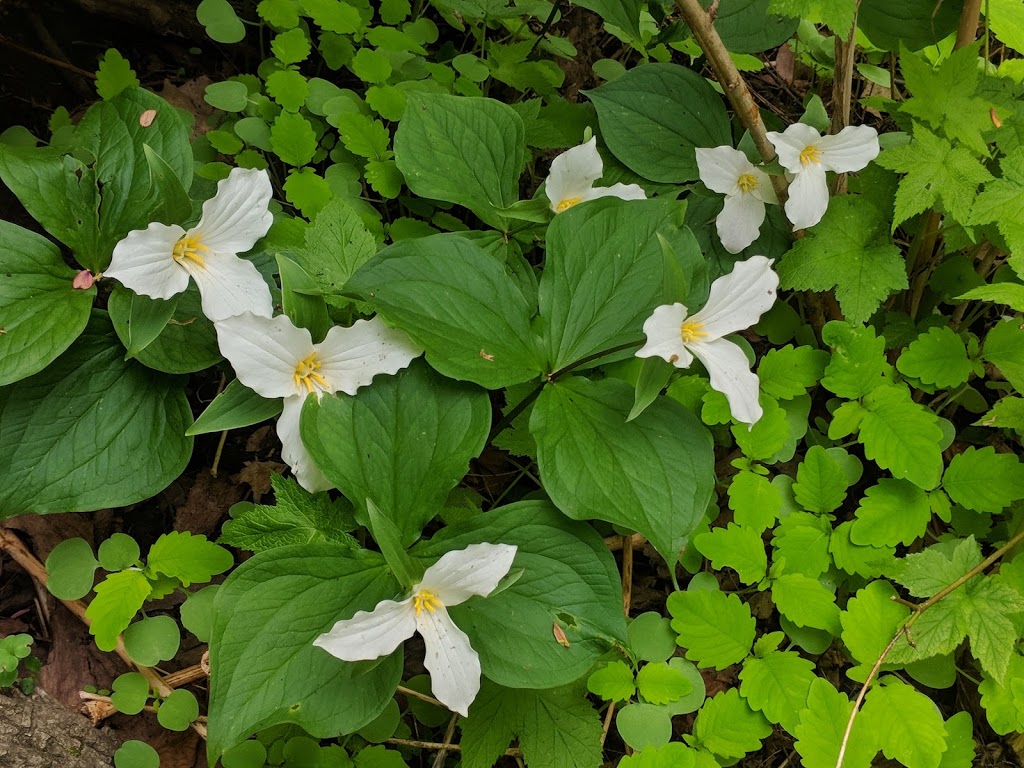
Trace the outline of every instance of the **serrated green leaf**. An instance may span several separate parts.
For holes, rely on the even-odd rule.
[[[229,569],[234,563],[234,559],[230,552],[214,543],[207,540],[205,536],[183,532],[173,531],[159,537],[152,546],[147,557],[148,569],[180,580],[183,586],[210,581],[212,577]]]
[[[988,301],[998,304],[1004,304],[1018,312],[1024,312],[1024,285],[1010,282],[1004,282],[978,286],[962,294],[956,298],[963,300],[979,300]]]
[[[903,374],[940,388],[952,388],[966,382],[973,369],[972,364],[968,357],[966,348],[962,339],[947,326],[932,328],[920,336],[905,349],[898,359],[896,367]]]
[[[881,211],[865,198],[857,195],[848,195],[832,199],[822,220],[784,256],[778,267],[782,288],[822,291],[834,289],[844,314],[851,323],[864,322],[892,292],[908,288],[906,270],[900,249],[892,244],[887,221]]]
[[[281,107],[289,112],[297,112],[304,104],[309,92],[309,85],[307,79],[297,71],[292,69],[280,69],[269,75],[266,80],[266,86],[267,94],[277,102]],[[280,128],[275,138],[274,129],[278,128],[279,119],[275,120],[274,127],[271,132],[271,143],[275,152],[287,162],[290,162],[280,153],[281,139]],[[292,163],[300,166],[305,163]],[[290,121],[297,125],[298,121]]]
[[[801,758],[804,768],[835,768],[841,746],[845,741],[847,748],[842,765],[846,768],[869,768],[878,749],[874,735],[864,724],[860,717],[855,719],[853,729],[848,740],[844,739],[853,704],[845,695],[839,692],[824,678],[816,678],[809,688],[807,707],[799,713],[799,723],[795,729],[796,742],[795,747]]]
[[[257,6],[257,12],[262,19],[273,26],[282,29],[290,29],[296,27],[299,22],[299,3],[295,0],[260,0]]]
[[[864,728],[872,730],[879,746],[887,758],[899,760],[903,765],[924,768],[938,768],[942,755],[946,748],[946,733],[942,717],[931,700],[911,687],[890,676],[885,676],[868,693],[858,718],[864,721]]]
[[[829,542],[829,551],[837,568],[849,574],[854,574],[867,578],[877,577],[885,573],[895,554],[895,547],[881,547],[860,545],[853,543],[850,537],[853,525],[853,520],[843,523],[834,530]]]
[[[998,513],[1015,501],[1024,498],[1024,465],[1014,453],[997,453],[992,446],[978,449],[971,447],[953,457],[943,477],[943,488],[953,501],[970,510],[989,513]]]
[[[342,35],[352,34],[358,31],[365,25],[356,7],[342,0],[302,0],[302,5],[305,12],[315,23],[324,30]]]
[[[716,754],[728,758],[740,758],[748,753],[759,751],[762,742],[772,731],[771,726],[762,714],[751,709],[746,700],[741,697],[738,689],[732,688],[707,700],[698,713],[693,726],[693,735],[695,743]]]
[[[853,543],[860,546],[891,547],[901,543],[908,545],[924,533],[932,514],[928,496],[923,490],[908,481],[882,477],[877,484],[868,488],[855,513],[857,518],[852,525],[850,538]]]
[[[294,28],[282,33],[277,34],[271,42],[271,50],[275,57],[285,64],[296,64],[305,60],[311,52],[311,44],[304,30],[300,28]]]
[[[317,140],[315,131],[307,119],[298,113],[290,112],[283,112],[274,120],[270,133],[270,141],[273,151],[283,162],[296,167],[305,165],[311,161],[317,149]]]
[[[671,703],[690,693],[693,689],[693,684],[684,674],[664,662],[655,662],[644,665],[636,676],[636,686],[643,698],[650,703],[659,705]]]
[[[111,48],[107,50],[100,62],[96,78],[96,89],[101,98],[108,100],[114,97],[127,88],[139,87],[139,82],[128,61],[115,49]]]
[[[773,552],[773,562],[780,565],[785,561],[780,573],[800,573],[810,578],[815,579],[830,568],[829,544],[831,532],[831,524],[827,518],[801,512],[791,512],[776,526],[772,540]]]
[[[111,651],[117,646],[118,636],[129,624],[153,590],[142,570],[133,569],[111,574],[95,587],[95,596],[86,610],[90,633],[95,637],[97,646],[103,651]]]
[[[795,347],[788,345],[783,347],[771,349],[761,360],[757,370],[761,391],[778,399],[790,399],[803,394],[821,379],[829,359],[828,353],[808,346]]]
[[[885,338],[876,336],[875,328],[854,325],[837,321],[829,321],[822,330],[822,339],[834,350],[821,382],[824,387],[840,396],[851,400],[863,397],[886,382],[892,370],[885,358]]]
[[[604,665],[591,674],[587,681],[587,689],[595,695],[609,701],[626,701],[633,697],[636,690],[633,673],[629,666],[621,661],[615,661]]]
[[[757,584],[767,573],[767,556],[764,543],[759,532],[751,528],[730,524],[726,527],[716,528],[709,532],[703,533],[695,537],[694,543],[700,553],[712,561],[713,568],[720,569],[727,566],[736,570],[742,583],[747,584]]]
[[[797,480],[793,487],[793,492],[796,499],[807,510],[821,514],[833,512],[841,505],[846,496],[846,489],[849,484],[841,464],[821,446],[811,446],[797,470]]]
[[[863,679],[889,644],[899,628],[910,615],[909,608],[891,599],[898,593],[887,581],[874,581],[858,591],[848,602],[840,617],[843,643],[860,666],[849,672],[854,679]]]
[[[686,651],[685,656],[702,667],[725,668],[744,659],[749,653],[754,640],[756,623],[748,607],[735,595],[727,595],[717,589],[691,592],[676,592],[670,595],[666,605],[673,618],[672,627],[680,635],[677,641]]]
[[[333,194],[329,183],[309,167],[300,169],[293,169],[289,174],[283,186],[286,197],[306,218],[313,218],[332,201]]]
[[[992,409],[981,418],[975,425],[980,426],[986,426],[1010,429],[1024,436],[1024,398],[1018,397],[1004,397],[993,405]]]
[[[806,708],[810,688],[816,677],[814,673],[815,664],[795,652],[773,650],[760,657],[750,657],[744,661],[739,677],[741,682],[740,692],[752,709],[761,712],[770,722],[781,724],[788,732],[793,733],[799,721],[799,713]]]
[[[985,711],[987,720],[997,734],[1004,735],[1013,732],[1024,731],[1024,657],[1018,652],[1013,652],[1010,656],[1006,675],[1002,684],[988,674],[983,674],[978,690],[981,695],[981,705]]]
[[[734,520],[739,524],[759,532],[773,525],[782,505],[782,499],[778,489],[766,478],[753,472],[742,471],[734,476],[728,490],[729,504],[734,514]]]
[[[990,329],[985,339],[982,354],[985,359],[995,365],[1018,392],[1024,392],[1024,327],[1019,319],[999,320]]]
[[[850,32],[856,16],[857,6],[855,0],[772,0],[768,7],[769,11],[785,16],[800,18],[814,18],[819,17],[839,38],[846,38]]]
[[[861,421],[858,439],[863,444],[865,456],[891,472],[894,477],[905,479],[924,489],[931,489],[937,486],[942,473],[943,463],[941,449],[942,431],[933,412],[913,401],[906,390],[895,385],[877,388],[863,400],[868,412]]]
[[[365,179],[372,189],[386,199],[394,199],[398,197],[402,189],[405,180],[395,161],[391,159],[385,160],[372,160],[368,162],[364,170]]]
[[[786,574],[773,581],[771,591],[773,601],[781,613],[796,625],[826,630],[835,636],[841,633],[839,608],[835,603],[835,596],[818,579],[808,577],[802,574]]]

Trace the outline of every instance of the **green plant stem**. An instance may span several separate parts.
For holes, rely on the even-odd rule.
[[[907,635],[910,643],[910,630],[922,614],[974,577],[980,574],[1000,559],[1016,546],[1024,540],[1024,530],[1022,530],[986,559],[922,603],[915,605],[912,614],[905,620],[876,661],[860,690],[846,725],[836,762],[834,768],[842,768],[843,762],[854,723],[868,689],[878,673],[882,664],[902,636]],[[906,604],[906,600],[897,601]]]

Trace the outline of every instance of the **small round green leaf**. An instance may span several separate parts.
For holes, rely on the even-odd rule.
[[[248,103],[248,88],[244,83],[236,81],[227,81],[208,85],[204,95],[205,101],[213,107],[229,112],[241,112]]]
[[[676,634],[671,628],[671,621],[654,612],[647,612],[635,618],[628,626],[628,635],[631,647],[635,654],[642,660],[651,662],[666,661],[673,655],[676,647]]]
[[[185,628],[197,637],[201,642],[209,642],[212,634],[213,612],[213,601],[220,585],[212,585],[190,594],[180,609],[181,621]]]
[[[159,768],[160,760],[157,751],[152,747],[144,742],[136,740],[130,740],[121,745],[114,755],[114,768]]]
[[[111,703],[116,707],[119,712],[130,715],[137,714],[143,710],[150,694],[150,688],[149,683],[144,676],[136,672],[129,672],[121,675],[114,680],[112,687]]]
[[[228,44],[240,42],[245,37],[245,27],[228,0],[202,0],[196,11],[196,16],[198,20],[205,28],[208,35],[216,42]]]
[[[680,657],[675,657],[669,660],[668,665],[688,679],[692,686],[690,692],[663,707],[671,716],[691,713],[696,711],[702,706],[706,696],[706,687],[703,677],[695,664]]]
[[[169,730],[176,731],[185,731],[199,715],[199,705],[194,695],[189,691],[182,689],[176,689],[160,704],[157,714],[158,720],[161,725]]]
[[[51,594],[62,600],[76,600],[85,596],[92,589],[95,571],[99,564],[94,555],[91,546],[83,538],[72,538],[62,542],[53,549],[47,559],[45,565],[48,576],[46,585]]]
[[[635,703],[624,707],[616,716],[616,725],[620,735],[629,746],[635,749],[642,749],[648,746],[660,747],[668,743],[672,735],[672,726],[671,717],[665,709],[647,703]]]
[[[106,570],[112,572],[123,570],[135,564],[140,559],[140,549],[138,543],[129,535],[122,533],[116,533],[100,544],[98,551],[99,564]]]
[[[124,642],[126,650],[134,661],[143,666],[154,666],[160,662],[172,659],[177,653],[180,643],[180,634],[177,623],[169,616],[155,616],[143,619],[130,625],[124,632]]]
[[[267,758],[267,751],[263,744],[256,740],[248,740],[225,752],[221,759],[223,768],[264,768]]]
[[[370,742],[375,744],[383,742],[394,735],[400,721],[400,712],[396,700],[390,699],[382,713],[367,725],[357,731],[358,735]]]

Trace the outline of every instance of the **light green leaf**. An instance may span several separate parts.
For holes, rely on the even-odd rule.
[[[345,112],[335,117],[335,123],[339,131],[343,143],[350,152],[364,158],[371,160],[382,160],[388,157],[388,148],[391,142],[390,134],[382,122],[355,112]]]
[[[832,530],[829,519],[802,512],[791,512],[776,526],[772,540],[773,554],[773,562],[781,566],[784,559],[784,567],[779,568],[780,573],[800,573],[810,578],[815,579],[830,568],[829,543]]]
[[[841,464],[825,449],[820,446],[811,446],[797,470],[797,482],[792,486],[795,499],[808,510],[820,514],[830,513],[839,508],[846,496],[846,490],[849,484]]]
[[[112,651],[117,646],[118,636],[126,628],[152,591],[152,586],[141,570],[134,569],[111,574],[95,587],[96,595],[90,603],[85,614],[89,622],[89,630],[96,640],[97,647],[105,651]]]
[[[107,50],[100,62],[96,79],[97,92],[101,98],[107,100],[111,99],[127,88],[135,88],[140,84],[128,61],[115,49],[111,48]]]
[[[895,677],[885,676],[868,693],[858,718],[864,720],[864,728],[873,731],[878,744],[887,758],[899,760],[903,765],[924,768],[938,768],[942,755],[946,748],[946,733],[942,717],[930,699],[910,686],[899,681]]]
[[[114,533],[111,537],[103,541],[98,547],[98,558],[101,565],[105,570],[112,572],[126,569],[137,564],[140,558],[140,548],[135,539],[125,533]]]
[[[89,543],[81,538],[76,537],[63,540],[48,555],[45,565],[47,576],[46,586],[49,592],[60,600],[77,600],[87,595],[93,588],[94,575],[99,564]]]
[[[796,625],[826,630],[834,635],[839,635],[842,629],[839,622],[840,611],[835,602],[835,596],[815,578],[811,578],[801,574],[786,574],[774,580],[771,590],[772,600],[781,613]]]
[[[4,244],[0,256],[0,271],[5,276],[0,282],[0,359],[0,385],[7,385],[41,371],[70,346],[86,326],[96,291],[95,287],[83,290],[75,289],[72,284],[76,272],[65,265],[58,249],[47,239],[8,222],[0,222],[0,240]]]
[[[673,618],[672,627],[679,635],[678,643],[686,649],[686,658],[696,662],[701,668],[712,667],[720,670],[743,660],[749,654],[754,640],[756,623],[748,607],[735,595],[728,595],[717,590],[703,590],[691,592],[675,592],[668,597],[667,607]]]
[[[918,379],[924,383],[942,388],[952,388],[966,382],[973,369],[972,363],[968,358],[963,339],[948,327],[931,327],[927,332],[921,335],[904,350],[897,361],[897,369],[905,375]]]
[[[977,449],[972,446],[952,459],[943,477],[943,488],[953,501],[970,510],[989,513],[998,513],[1015,501],[1024,498],[1024,465],[1014,453],[997,453],[993,447]]]
[[[316,151],[317,145],[317,139],[315,131],[307,119],[300,114],[293,112],[283,112],[274,120],[270,134],[270,142],[274,153],[286,164],[298,167],[303,166],[311,161]]]
[[[727,566],[736,570],[742,583],[747,584],[757,584],[767,573],[767,556],[764,543],[759,532],[751,528],[730,524],[726,527],[716,528],[695,537],[694,543],[700,553],[710,560],[714,568],[721,569]]]
[[[895,552],[895,547],[873,546],[860,545],[853,543],[850,537],[854,521],[847,521],[835,528],[829,542],[829,551],[837,568],[847,573],[869,578],[881,576],[891,562]]]
[[[178,652],[180,644],[180,632],[176,621],[169,616],[149,616],[130,624],[124,633],[124,641],[125,649],[134,662],[140,665],[152,667],[163,661],[173,659]]]
[[[470,209],[487,224],[499,229],[505,229],[505,219],[499,212],[518,200],[518,180],[526,160],[525,128],[520,117],[511,107],[491,99],[458,97],[438,94],[408,93],[406,110],[395,136],[394,147],[397,164],[412,192],[419,196],[458,204]]]
[[[760,712],[755,712],[741,696],[738,689],[732,688],[707,700],[698,713],[693,726],[693,740],[690,745],[698,745],[724,758],[741,758],[747,753],[759,751],[761,742],[771,734],[771,725]]]
[[[666,707],[659,707],[652,704],[640,702],[630,704],[620,709],[616,715],[616,728],[624,742],[634,749],[656,748],[666,745],[672,737],[672,721]]]
[[[1024,331],[1019,320],[1000,320],[990,329],[985,339],[982,354],[985,360],[995,365],[1018,392],[1024,392]]]
[[[257,12],[261,18],[269,24],[281,29],[290,29],[296,27],[299,22],[299,5],[297,0],[260,0],[257,6]]]
[[[234,563],[234,559],[229,551],[208,540],[202,535],[195,535],[188,532],[173,531],[159,537],[152,546],[147,557],[147,565],[149,570],[180,580],[185,588],[194,583],[206,583],[214,576],[229,569]]]
[[[988,674],[983,674],[981,683],[978,688],[981,698],[981,703],[989,723],[995,732],[1001,735],[1024,731],[1024,657],[1018,652],[1014,652],[1010,655],[1006,677],[1001,684]]]
[[[331,303],[345,303],[344,299],[338,296],[353,273],[377,252],[377,243],[353,208],[344,199],[335,198],[316,214],[311,225],[305,229],[305,246],[293,254],[306,272],[317,284]]]
[[[977,287],[962,294],[956,298],[963,300],[980,300],[987,301],[997,304],[1004,304],[1018,312],[1024,312],[1024,286],[1011,282],[1001,282]]]
[[[679,183],[697,179],[698,175],[694,151],[696,147],[712,147],[730,143],[728,120],[720,98],[707,83],[695,72],[675,64],[655,63],[629,70],[625,75],[586,93],[597,109],[602,135],[612,153],[632,171],[652,181]]]
[[[204,100],[209,104],[217,109],[229,112],[241,112],[248,103],[248,89],[243,82],[229,80],[210,84],[206,88],[204,94]]]
[[[277,34],[271,42],[271,50],[274,56],[285,64],[296,64],[305,60],[311,52],[311,44],[304,30],[297,28],[292,28],[287,31]]]
[[[636,690],[633,673],[629,666],[621,661],[614,661],[604,665],[591,674],[587,681],[587,689],[595,695],[610,701],[627,701],[633,696]]]
[[[203,0],[198,6],[196,12],[197,19],[205,28],[210,38],[219,43],[231,44],[239,42],[245,37],[245,27],[228,0]]]
[[[860,666],[850,671],[852,678],[858,680],[866,678],[867,673],[875,663],[889,644],[899,628],[910,615],[910,609],[892,599],[898,593],[887,581],[874,581],[858,591],[848,602],[840,617],[843,643]]]
[[[545,388],[534,406],[529,429],[537,441],[539,470],[544,486],[556,505],[572,519],[603,519],[642,533],[669,563],[674,563],[703,514],[712,493],[713,459],[709,432],[690,413],[671,399],[660,397],[631,423],[625,421],[633,403],[633,389],[616,378],[595,382],[572,376]]]
[[[779,491],[767,478],[750,471],[741,471],[734,476],[728,490],[729,506],[733,511],[735,521],[739,524],[759,532],[772,526],[781,509],[782,501]]]
[[[901,543],[907,545],[924,534],[932,514],[928,496],[923,490],[908,481],[882,477],[877,484],[868,488],[855,513],[856,517],[850,532],[850,540],[858,546],[891,547]]]
[[[649,703],[661,705],[676,701],[693,690],[693,685],[687,676],[664,662],[655,662],[644,665],[636,676],[636,685],[641,696]]]
[[[794,347],[790,344],[783,347],[771,349],[760,361],[757,371],[761,389],[765,393],[777,399],[790,399],[804,394],[808,388],[813,387],[821,379],[829,359],[828,353],[809,346]]]
[[[906,269],[900,249],[892,244],[885,216],[867,198],[857,195],[847,195],[832,199],[822,220],[784,256],[778,267],[782,288],[822,291],[834,289],[844,314],[851,323],[864,322],[891,293],[907,287]]]
[[[762,713],[770,722],[781,724],[788,732],[793,733],[799,721],[799,714],[806,706],[811,685],[816,678],[813,663],[792,651],[771,651],[763,656],[746,658],[739,676],[741,683],[740,692],[751,708]]]
[[[370,260],[351,277],[346,288],[364,296],[387,321],[401,328],[426,349],[427,360],[442,374],[460,380],[467,380],[494,389],[536,378],[541,371],[535,341],[530,329],[531,309],[522,293],[498,261],[467,239],[449,235],[439,235],[396,243]]]
[[[975,425],[1010,429],[1024,436],[1024,398],[1007,396],[1002,398],[995,403],[990,411],[983,416]]]
[[[943,466],[941,449],[942,431],[933,412],[913,401],[906,390],[897,386],[879,387],[863,400],[867,411],[861,423],[858,439],[863,444],[865,456],[891,472],[894,477],[905,479],[924,489],[932,489],[938,485]]]
[[[306,78],[296,70],[290,69],[280,69],[269,75],[266,79],[266,88],[267,94],[284,109],[290,112],[297,112],[304,104],[309,92],[309,84]],[[279,133],[276,139],[272,128],[271,142],[275,152],[287,162],[290,162],[281,153],[280,147],[282,139]],[[291,163],[295,165],[303,165],[306,163]],[[299,121],[290,121],[297,126]],[[275,129],[279,121],[275,119]],[[297,29],[292,32],[302,32]]]
[[[799,723],[795,729],[796,742],[795,747],[802,760],[803,768],[835,768],[853,705],[845,695],[839,692],[825,679],[817,678],[811,684],[806,708],[799,713]],[[869,768],[878,749],[874,735],[863,723],[861,718],[857,717],[847,743],[847,749],[842,765],[846,768]]]
[[[874,328],[867,326],[858,326],[838,321],[830,321],[822,329],[822,338],[834,351],[821,381],[823,386],[843,398],[852,399],[862,398],[887,381],[892,371],[885,358],[885,338],[876,336]]]
[[[175,689],[160,704],[157,713],[157,717],[159,724],[170,731],[186,731],[199,715],[199,706],[195,695],[187,689]]]
[[[302,5],[305,12],[319,27],[326,31],[344,35],[355,33],[364,27],[364,23],[356,7],[342,0],[302,0]]]

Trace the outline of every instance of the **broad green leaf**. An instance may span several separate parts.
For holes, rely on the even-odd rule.
[[[183,586],[187,587],[194,583],[206,583],[213,577],[229,569],[234,563],[234,559],[229,551],[210,541],[203,535],[198,535],[187,532],[172,531],[159,537],[152,546],[147,557],[148,570],[181,580]]]
[[[153,188],[160,191],[157,203],[151,215],[152,220],[163,223],[172,224],[188,220],[192,217],[193,206],[186,190],[179,179],[174,168],[148,145],[144,144],[143,149],[148,166]]]
[[[1024,436],[1024,398],[1018,397],[1003,397],[994,404],[991,410],[982,417],[975,425],[1010,429]]]
[[[956,2],[944,2],[937,7],[933,0],[862,0],[857,17],[858,25],[874,44],[890,51],[897,52],[902,44],[913,50],[918,50],[937,43],[956,30],[961,4]]]
[[[772,599],[781,614],[797,625],[825,630],[834,635],[839,635],[841,631],[839,609],[835,602],[835,596],[817,579],[797,573],[784,575],[774,580],[771,590]]]
[[[832,199],[822,220],[784,256],[778,267],[782,288],[822,291],[834,288],[845,317],[852,323],[864,322],[891,293],[907,287],[906,269],[900,250],[891,241],[886,218],[867,198],[857,195],[848,195]]]
[[[741,758],[747,753],[759,751],[761,742],[772,733],[771,726],[762,714],[751,709],[737,688],[732,688],[707,700],[698,713],[694,724],[691,745],[698,745],[724,758]]]
[[[778,490],[767,478],[750,471],[742,471],[734,476],[728,490],[729,506],[733,511],[734,520],[739,524],[759,532],[773,525],[782,505],[782,499]]]
[[[978,286],[956,297],[963,300],[981,300],[1006,305],[1018,312],[1024,312],[1024,285],[1008,282],[1004,282]]]
[[[758,583],[767,573],[767,555],[761,533],[751,528],[730,524],[726,527],[717,528],[694,537],[694,544],[699,552],[711,561],[716,570],[727,566],[733,568],[738,574],[741,582],[748,585]]]
[[[973,367],[962,339],[947,326],[930,328],[926,333],[921,335],[904,350],[897,361],[897,369],[905,375],[918,379],[924,383],[945,389],[955,387],[967,381]]]
[[[209,643],[212,634],[213,618],[213,602],[220,585],[214,584],[188,594],[187,598],[180,608],[181,625],[202,642]]]
[[[641,35],[639,26],[641,13],[646,8],[642,0],[583,0],[579,5],[596,13],[607,23],[621,30],[634,40],[639,40]]]
[[[693,684],[684,674],[664,662],[655,662],[644,665],[636,676],[636,686],[641,696],[649,703],[661,705],[676,701],[693,690]]]
[[[985,360],[995,365],[1018,392],[1024,392],[1024,328],[1019,320],[1000,320],[990,329],[985,339],[982,354]]]
[[[840,462],[821,446],[811,446],[797,470],[797,480],[792,487],[795,498],[807,510],[820,514],[831,513],[840,507],[846,496],[846,490],[849,485]]]
[[[47,574],[46,586],[49,592],[60,600],[77,600],[87,595],[93,589],[94,575],[99,564],[89,543],[81,538],[76,537],[63,540],[48,555],[45,565]]]
[[[175,313],[180,295],[167,300],[154,299],[136,294],[118,283],[114,288],[108,298],[108,307],[115,330],[127,350],[126,359],[135,357],[159,336]]]
[[[869,578],[881,576],[891,562],[895,553],[895,547],[857,545],[850,538],[854,521],[846,521],[834,529],[829,541],[829,551],[837,568],[847,573]]]
[[[825,367],[829,361],[829,353],[807,346],[794,347],[787,345],[783,347],[771,349],[760,361],[757,371],[761,389],[765,393],[778,399],[790,399],[805,394],[806,390],[817,384],[824,374]]]
[[[874,328],[869,326],[859,326],[832,320],[822,328],[822,340],[832,348],[832,356],[826,368],[821,382],[824,387],[843,398],[852,399],[862,398],[890,379],[892,369],[885,359],[885,338],[877,336]]]
[[[866,678],[867,674],[889,644],[899,628],[910,615],[910,609],[892,599],[898,593],[887,581],[872,581],[847,602],[846,609],[840,616],[843,643],[860,666],[849,671],[852,678],[858,680]]]
[[[310,226],[305,229],[305,246],[293,253],[297,260],[332,303],[343,303],[344,299],[332,296],[341,292],[352,274],[377,252],[377,243],[353,208],[342,198],[335,198],[317,213]]]
[[[4,276],[0,284],[0,378],[0,386],[10,384],[42,370],[70,346],[86,326],[96,291],[95,286],[85,290],[75,289],[72,284],[76,272],[65,265],[58,249],[47,239],[8,222],[0,221],[0,271]]]
[[[603,519],[642,533],[671,565],[702,517],[712,493],[713,457],[709,432],[685,409],[668,398],[660,397],[640,416],[627,424],[625,420],[632,406],[633,390],[623,381],[611,379],[595,382],[571,376],[546,387],[534,406],[529,428],[537,441],[539,471],[546,490],[559,509],[573,519]]]
[[[13,385],[0,389],[0,442],[13,458],[0,467],[0,515],[94,510],[127,505],[154,496],[178,476],[191,456],[192,440],[183,436],[192,418],[180,381],[123,361],[123,351],[104,313],[95,310],[88,326],[72,347],[44,370]]]
[[[740,692],[751,708],[762,713],[770,722],[781,724],[788,732],[793,733],[799,721],[799,714],[806,706],[811,685],[816,678],[814,671],[815,665],[795,652],[774,650],[762,656],[746,658],[739,676],[741,682]]]
[[[666,606],[673,617],[672,627],[679,635],[678,642],[686,651],[686,657],[702,668],[713,667],[720,670],[743,660],[750,652],[755,636],[755,621],[748,606],[735,595],[728,595],[717,590],[677,592],[670,595]]]
[[[346,532],[354,527],[350,505],[343,497],[333,501],[324,493],[312,494],[300,487],[296,481],[275,474],[270,477],[275,496],[275,505],[237,504],[230,510],[232,518],[225,523],[219,543],[258,553],[271,549],[296,544],[315,544],[330,542],[356,549],[356,541]]]
[[[627,664],[621,661],[614,661],[606,664],[598,669],[590,675],[587,681],[587,689],[596,696],[609,701],[628,701],[634,694],[636,690],[633,672]]]
[[[315,344],[321,342],[332,325],[322,293],[319,288],[305,270],[294,261],[279,253],[276,258],[281,287],[281,305],[283,311],[296,326],[308,329]]]
[[[470,209],[486,223],[498,229],[505,229],[505,219],[499,212],[519,199],[518,180],[526,160],[525,128],[519,115],[508,105],[489,99],[421,93],[408,94],[406,110],[394,139],[395,159],[411,191],[419,196],[458,204]]]
[[[858,546],[891,547],[901,544],[908,545],[924,534],[932,513],[927,493],[909,481],[882,477],[877,484],[868,488],[855,513],[856,518],[850,530],[850,540]]]
[[[912,596],[924,598],[929,597],[955,581],[982,562],[980,547],[973,537],[957,542],[951,552],[933,546],[899,559],[891,570],[893,578],[907,589]],[[956,590],[944,600],[954,602],[960,597],[960,591]]]
[[[829,544],[832,531],[830,519],[803,512],[789,512],[775,528],[772,541],[773,553],[772,558],[780,573],[800,573],[812,579],[816,579],[830,568],[832,563],[829,554]]]
[[[272,400],[261,397],[243,385],[236,379],[231,382],[210,404],[186,432],[187,435],[197,435],[249,426],[278,416],[282,409],[281,399]]]
[[[1014,453],[997,453],[991,446],[978,449],[971,447],[953,457],[943,477],[943,488],[953,501],[970,510],[989,513],[998,513],[1015,501],[1024,498],[1024,466]]]
[[[886,386],[877,389],[864,399],[867,412],[861,422],[858,439],[863,444],[865,456],[891,472],[894,477],[905,479],[924,489],[931,489],[938,485],[943,466],[941,449],[942,431],[932,411],[914,402],[906,390],[896,386]]]
[[[839,692],[824,678],[817,678],[811,684],[806,708],[799,713],[799,723],[795,729],[796,742],[795,747],[805,768],[835,768],[853,705],[846,695]],[[878,747],[873,733],[863,723],[859,715],[854,721],[853,729],[847,742],[847,749],[842,765],[846,768],[870,768]]]
[[[402,650],[378,662],[344,663],[312,644],[313,640],[343,618],[349,618],[358,610],[372,610],[380,600],[394,598],[400,590],[378,554],[327,543],[281,547],[256,555],[238,567],[222,585],[216,597],[214,630],[210,648],[211,665],[218,673],[211,678],[208,752],[213,759],[257,730],[279,723],[295,723],[315,737],[330,738],[341,732],[351,732],[372,721],[391,699],[402,673]]]
[[[544,274],[540,282],[539,299],[549,370],[557,370],[585,357],[631,341],[643,341],[642,326],[655,307],[662,303],[662,281],[664,273],[664,257],[658,235],[663,230],[687,257],[691,281],[695,272],[704,270],[703,259],[691,237],[669,234],[680,232],[674,209],[659,201],[636,201],[627,203],[611,198],[576,207],[557,216],[548,228]]]
[[[366,499],[370,499],[398,529],[403,547],[417,541],[424,526],[439,512],[447,496],[467,472],[469,461],[477,457],[483,448],[491,422],[490,404],[484,390],[441,377],[421,362],[416,362],[395,376],[378,378],[371,387],[364,388],[355,396],[336,394],[317,402],[311,397],[303,418],[303,440],[323,472],[364,515]]]
[[[531,306],[499,263],[475,244],[463,238],[449,235],[439,235],[393,244],[365,264],[350,278],[347,287],[371,303],[386,320],[402,329],[426,349],[427,361],[444,375],[494,389],[536,378],[541,369],[536,343],[530,329]]]
[[[733,54],[754,54],[774,49],[792,36],[797,29],[799,23],[797,18],[785,18],[772,12],[770,0],[723,0],[718,7],[717,12],[713,19],[715,28],[729,52]]]
[[[213,83],[207,86],[204,95],[204,100],[209,104],[217,109],[229,112],[241,112],[248,103],[248,89],[244,83],[236,80],[228,80],[221,82]]]
[[[518,549],[514,568],[523,568],[523,575],[504,590],[480,600],[471,600],[448,610],[456,624],[465,631],[479,655],[484,675],[494,682],[511,687],[548,688],[571,683],[588,672],[596,660],[613,645],[627,642],[619,578],[615,564],[601,537],[586,525],[566,520],[547,502],[520,502],[445,528],[429,541],[418,544],[410,552],[415,557],[433,559],[450,550],[481,542],[514,544]],[[567,648],[554,641],[551,622],[556,620],[570,644]]]
[[[947,740],[947,748],[942,757],[939,768],[971,768],[975,763],[976,746],[973,736],[974,726],[971,713],[964,711],[956,713],[946,720],[945,725]]]
[[[630,69],[627,74],[586,93],[597,109],[602,135],[612,153],[632,171],[652,181],[679,183],[698,179],[694,149],[698,147],[713,147],[731,143],[728,119],[720,98],[702,77],[693,71],[674,64],[656,63]]]
[[[873,731],[877,743],[886,757],[897,760],[904,765],[925,768],[938,768],[942,754],[946,748],[946,733],[942,717],[935,705],[928,697],[892,676],[885,676],[868,693],[862,709],[858,716],[864,723],[864,728]]]
[[[129,624],[152,591],[152,586],[141,570],[127,570],[109,575],[95,587],[95,596],[87,608],[85,616],[89,623],[89,631],[95,638],[97,646],[103,651],[112,651],[117,645],[119,635]]]

